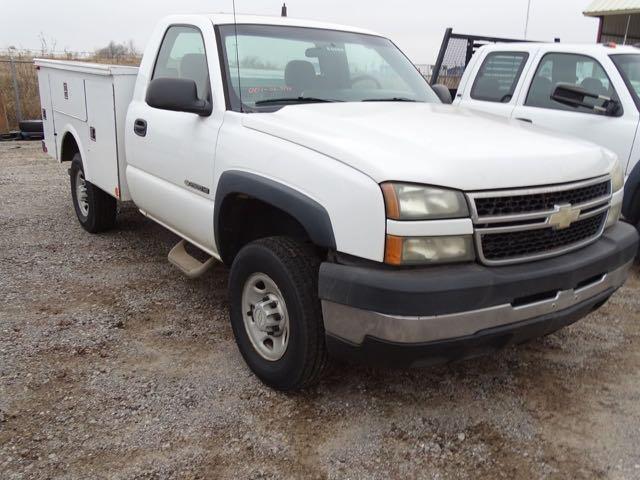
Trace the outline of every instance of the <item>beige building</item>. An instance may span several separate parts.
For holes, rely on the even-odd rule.
[[[640,44],[640,0],[594,0],[584,12],[585,16],[599,18],[600,22],[597,41],[605,43],[608,42],[615,42],[621,44]]]

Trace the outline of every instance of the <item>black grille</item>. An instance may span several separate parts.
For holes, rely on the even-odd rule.
[[[576,205],[607,196],[610,192],[610,182],[606,181],[597,184],[570,190],[526,195],[519,195],[500,197],[476,198],[475,201],[478,217],[510,215],[552,210],[555,205],[566,204]]]
[[[596,236],[601,229],[607,212],[576,222],[566,229],[562,230],[556,230],[550,228],[513,232],[486,234],[481,235],[482,248],[484,256],[487,260],[498,261],[530,256],[551,251],[572,245]]]

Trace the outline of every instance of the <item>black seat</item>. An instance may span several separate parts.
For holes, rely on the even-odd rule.
[[[601,80],[597,78],[593,77],[587,77],[581,82],[580,86],[588,92],[599,95],[607,95],[608,93]]]
[[[316,81],[316,74],[315,69],[312,63],[304,60],[294,60],[287,63],[285,70],[285,84],[294,90],[294,95],[300,95],[306,90],[313,89]]]

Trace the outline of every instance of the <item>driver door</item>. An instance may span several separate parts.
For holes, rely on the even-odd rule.
[[[155,63],[148,81],[158,78],[183,78],[195,80],[199,98],[208,100],[213,103],[213,113],[209,116],[153,108],[145,102],[146,91],[138,92],[127,117],[127,128],[133,132],[128,135],[127,154],[129,162],[127,175],[132,197],[140,209],[155,220],[182,236],[209,253],[216,252],[213,229],[214,195],[214,164],[217,136],[222,123],[225,106],[218,104],[209,72],[217,68],[217,55],[212,24],[204,21],[202,25],[168,25],[164,31]]]

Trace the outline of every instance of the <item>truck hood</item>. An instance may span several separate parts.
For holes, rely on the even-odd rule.
[[[365,102],[297,105],[285,107],[276,112],[245,115],[242,122],[245,127],[289,141],[329,156],[362,172],[378,182],[393,180],[429,184],[469,191],[490,189],[526,187],[562,183],[591,178],[608,173],[613,167],[615,156],[602,148],[590,143],[538,128],[528,124],[449,105],[393,102]]]

